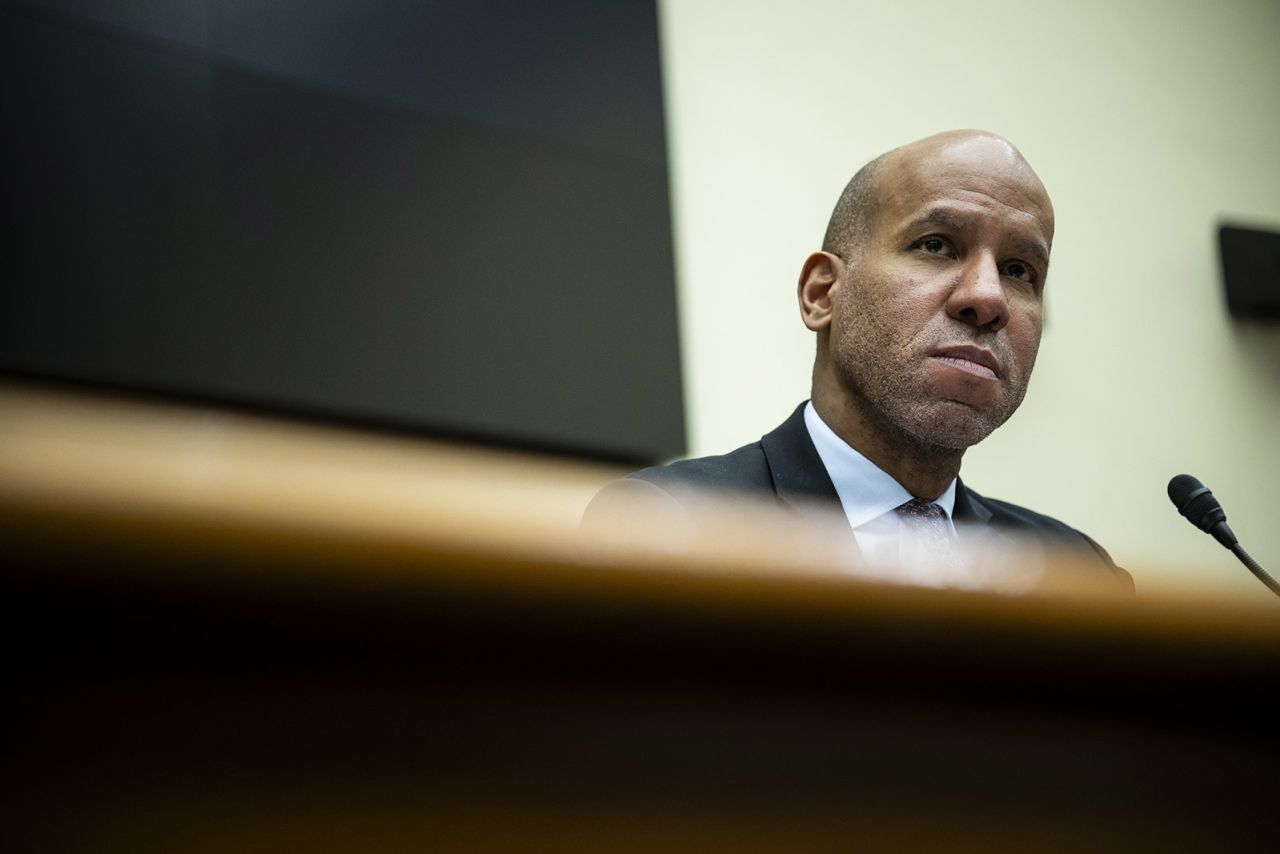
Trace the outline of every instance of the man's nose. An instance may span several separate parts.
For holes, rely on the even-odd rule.
[[[985,253],[973,257],[964,267],[959,278],[947,300],[946,309],[949,316],[985,331],[995,332],[1005,326],[1009,317],[1009,306],[1003,284],[995,258]]]

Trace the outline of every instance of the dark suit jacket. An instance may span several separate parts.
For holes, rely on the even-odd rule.
[[[684,499],[714,493],[774,497],[784,511],[802,517],[809,508],[839,506],[838,495],[804,424],[803,403],[783,424],[754,443],[742,447],[728,454],[680,461],[664,466],[644,469],[607,485],[594,499],[584,515],[584,525],[592,524],[593,517],[607,515],[609,506],[618,498],[657,498],[682,504]],[[958,481],[953,518],[956,522],[989,526],[997,532],[1040,541],[1047,546],[1071,552],[1083,558],[1081,564],[1132,591],[1134,582],[1126,571],[1116,566],[1102,547],[1086,535],[1053,518],[1007,502],[985,498]]]

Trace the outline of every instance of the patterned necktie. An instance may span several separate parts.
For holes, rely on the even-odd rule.
[[[933,502],[928,502],[914,497],[894,509],[901,516],[924,521],[927,525],[936,526],[940,521],[945,532],[946,513],[941,506]]]
[[[921,568],[945,574],[960,569],[962,564],[953,547],[952,537],[946,514],[942,507],[935,503],[913,498],[894,509],[907,524],[908,529],[919,539],[919,548],[915,550],[916,557],[923,564]]]

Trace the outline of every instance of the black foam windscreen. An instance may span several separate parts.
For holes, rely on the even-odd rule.
[[[1181,474],[1171,479],[1168,485],[1168,495],[1181,514],[1198,527],[1205,531],[1211,531],[1214,526],[1226,519],[1225,513],[1211,491],[1192,475]]]

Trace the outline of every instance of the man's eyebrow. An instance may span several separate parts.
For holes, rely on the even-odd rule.
[[[908,223],[903,230],[909,232],[926,225],[938,225],[947,227],[960,232],[971,230],[970,217],[959,211],[945,207],[936,207],[928,210]],[[1049,251],[1042,241],[1026,237],[1018,237],[1011,243],[1016,254],[1027,256],[1041,266],[1042,271],[1049,263]]]
[[[949,208],[931,208],[908,224],[905,230],[911,231],[920,226],[933,224],[947,226],[957,230],[965,230],[968,224],[965,216]]]
[[[1019,239],[1012,244],[1016,254],[1026,256],[1040,265],[1042,275],[1049,262],[1049,253],[1047,248],[1039,241],[1032,239]]]

